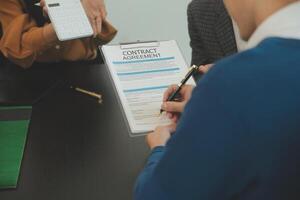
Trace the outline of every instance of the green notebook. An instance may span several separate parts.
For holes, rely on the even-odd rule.
[[[31,112],[31,107],[0,107],[0,188],[16,188],[17,184],[25,145]]]

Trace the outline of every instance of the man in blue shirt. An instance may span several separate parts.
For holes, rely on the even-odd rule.
[[[147,163],[137,180],[134,195],[135,200],[233,200],[237,199],[248,200],[252,199],[259,200],[300,200],[300,194],[300,53],[300,0],[223,0],[230,14],[238,24],[242,38],[248,41],[248,50],[218,62],[199,82],[191,96],[192,86],[186,86],[182,91],[183,103],[164,102],[163,107],[175,123],[168,126],[159,127],[147,136],[148,144],[152,150]],[[172,87],[166,92],[165,99],[174,88]],[[177,114],[185,109],[182,115]]]

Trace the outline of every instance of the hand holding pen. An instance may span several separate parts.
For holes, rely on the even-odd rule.
[[[193,65],[187,74],[184,78],[178,85],[174,85],[170,86],[164,94],[163,100],[163,104],[160,112],[166,111],[169,118],[176,122],[181,112],[183,112],[185,105],[190,98],[194,87],[190,85],[185,85],[186,83],[192,75],[198,72],[199,67]]]
[[[162,107],[160,108],[163,110],[167,113],[167,117],[173,121],[176,124],[188,101],[190,100],[194,86],[190,85],[184,85],[180,91],[179,93],[180,99],[181,100],[173,101],[167,101],[168,97],[177,90],[177,85],[171,85],[165,92],[164,94]]]

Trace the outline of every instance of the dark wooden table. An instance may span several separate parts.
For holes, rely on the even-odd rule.
[[[0,66],[0,103],[12,103],[17,104],[30,103],[34,104],[29,132],[17,189],[0,190],[0,200],[127,200],[132,199],[132,192],[135,180],[145,161],[149,151],[144,141],[144,137],[130,138],[124,119],[106,67],[102,64],[81,62],[83,63],[61,63],[45,65],[37,64],[29,70],[23,70],[12,65]],[[70,89],[70,85],[77,86],[103,94],[103,104],[98,104],[95,99],[78,93]]]

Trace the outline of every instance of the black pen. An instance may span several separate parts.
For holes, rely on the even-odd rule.
[[[176,97],[179,93],[182,88],[189,79],[194,73],[198,71],[199,67],[195,65],[194,65],[190,68],[189,72],[186,75],[184,79],[177,85],[177,89],[168,97],[167,101],[174,101]],[[160,113],[164,112],[163,111],[161,108]]]

